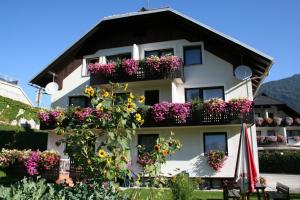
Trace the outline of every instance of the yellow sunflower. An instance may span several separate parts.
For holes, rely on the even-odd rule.
[[[85,87],[84,93],[87,94],[87,95],[92,97],[93,95],[94,97],[95,92],[93,88],[90,86],[86,88]]]
[[[110,157],[108,157],[106,161],[107,164],[110,165],[112,161],[112,158]]]
[[[160,149],[160,145],[156,144],[154,147],[154,149],[155,151],[159,151]]]
[[[139,103],[143,103],[145,100],[145,96],[140,96],[138,100]]]
[[[105,90],[103,90],[102,93],[102,97],[104,98],[109,97],[109,92]]]
[[[127,101],[130,103],[133,101],[132,98],[128,98]]]
[[[135,117],[136,121],[141,122],[142,121],[142,117],[141,114],[137,113],[136,112]]]
[[[132,99],[136,98],[135,97],[131,91],[129,97]]]
[[[97,110],[99,111],[103,111],[103,108],[102,103],[99,103],[96,107]]]
[[[124,86],[124,90],[125,92],[128,88],[128,83],[125,83]]]
[[[165,156],[169,154],[169,150],[167,149],[162,151],[163,156]]]
[[[134,106],[135,104],[131,102],[132,103],[128,103],[127,106],[127,112],[132,112],[134,110]]]
[[[100,151],[99,149],[98,155],[101,159],[102,158],[106,157],[107,153],[106,154],[105,150],[101,149]]]

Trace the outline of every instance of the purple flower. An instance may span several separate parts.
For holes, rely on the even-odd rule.
[[[237,113],[249,113],[251,110],[253,105],[253,101],[249,100],[245,98],[240,98],[238,99],[233,99],[228,102],[227,107],[229,108],[230,112]]]
[[[98,73],[103,75],[108,76],[115,72],[116,64],[115,62],[110,62],[106,64],[95,63],[91,63],[88,65],[88,69],[91,74],[96,74]]]
[[[163,56],[160,58],[160,62],[161,68],[167,69],[165,70],[169,71],[175,71],[179,69],[181,65],[181,60],[178,56],[166,55],[167,56]]]
[[[159,122],[165,120],[166,117],[169,112],[169,111],[171,104],[165,101],[162,102],[157,104],[155,104],[153,105],[151,109],[152,109],[152,113],[153,119],[157,122]]]
[[[178,121],[180,122],[186,122],[186,120],[190,113],[190,109],[191,105],[190,103],[173,103],[172,105],[171,103],[170,109],[170,113],[172,118],[180,120]]]
[[[40,155],[39,152],[32,151],[30,154],[29,158],[24,164],[26,168],[27,173],[32,176],[38,174],[38,167],[39,159]]]
[[[127,75],[131,76],[136,73],[137,70],[139,66],[139,62],[133,59],[125,59],[127,60],[123,60],[122,63],[122,68],[125,72]]]
[[[210,114],[220,114],[224,112],[226,108],[226,102],[224,100],[216,98],[214,98],[204,102],[204,109]]]
[[[155,56],[149,56],[151,57],[147,57],[146,60],[146,66],[151,72],[156,73],[161,71],[160,66],[160,61],[159,57]]]

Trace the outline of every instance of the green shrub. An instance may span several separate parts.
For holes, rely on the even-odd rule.
[[[299,169],[300,163],[300,152],[298,151],[282,151],[278,150],[280,151],[259,151],[259,167],[261,172],[270,173],[283,173],[300,174],[300,167]]]
[[[28,130],[15,126],[6,125],[0,124],[0,148],[17,149],[21,150],[26,149],[38,150],[38,149],[42,151],[47,149],[47,144],[48,134],[47,132]]]
[[[28,179],[24,178],[24,179],[9,187],[0,186],[0,199],[6,199],[17,200],[21,199],[44,200],[87,200],[85,199],[94,200],[125,200],[129,199],[120,195],[118,191],[114,191],[112,187],[110,186],[103,188],[102,185],[95,182],[91,182],[87,184],[81,183],[73,187],[69,187],[61,185],[47,184],[44,179],[38,179],[36,182],[32,179]]]
[[[0,121],[9,122],[16,119],[16,117],[20,109],[22,109],[25,111],[22,117],[28,120],[32,119],[36,122],[39,122],[39,120],[37,116],[38,109],[30,106],[21,102],[13,100],[12,99],[1,96],[0,97]]]
[[[192,196],[194,189],[193,183],[189,178],[188,174],[184,173],[181,173],[174,177],[173,178],[171,184],[170,183],[173,199],[176,200],[188,200],[192,199]]]

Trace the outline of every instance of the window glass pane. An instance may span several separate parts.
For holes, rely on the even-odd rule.
[[[138,135],[138,145],[140,145],[144,146],[146,151],[149,152],[153,150],[155,143],[156,145],[156,141],[158,138],[158,134],[150,134],[152,135],[144,134],[140,135],[142,134]]]
[[[155,56],[159,56],[159,52],[157,51],[145,51],[145,57]]]
[[[205,149],[205,153],[207,153],[211,150],[217,150],[226,152],[227,151],[226,142],[226,138],[225,134],[212,134],[206,133],[204,139]]]
[[[145,57],[155,56],[162,57],[160,56],[170,55],[174,55],[174,53],[173,49],[163,49],[159,50],[155,50],[149,51],[145,51]]]
[[[207,100],[214,98],[219,98],[223,99],[223,89],[204,89],[203,92],[203,99],[204,101]]]
[[[165,49],[167,50],[163,50],[162,49],[161,54],[160,56],[171,55],[175,54],[173,53],[173,49]]]
[[[199,89],[197,88],[195,89],[186,89],[186,102],[190,102],[194,99],[200,98]]]
[[[274,114],[272,113],[268,113],[268,117],[273,119],[274,118]]]
[[[256,131],[256,135],[259,136],[261,136],[261,131]]]
[[[267,133],[268,136],[275,136],[276,135],[274,130],[268,130]]]
[[[84,108],[88,106],[87,104],[87,100],[86,97],[82,96],[79,96],[75,97],[69,97],[69,106],[74,106],[74,107],[78,106]]]
[[[300,136],[300,130],[287,130],[287,137]]]
[[[184,53],[184,59],[185,65],[202,64],[202,56],[201,47],[197,47],[199,48],[185,48]]]
[[[131,53],[125,53],[123,54],[119,54],[115,55],[107,56],[106,57],[107,62],[112,61],[116,62],[121,61],[124,59],[128,59],[131,58]]]
[[[150,91],[145,91],[145,105],[147,105],[151,106],[157,103],[159,103],[159,90],[148,90]]]
[[[255,113],[254,117],[257,118],[257,117],[261,117],[260,113]]]

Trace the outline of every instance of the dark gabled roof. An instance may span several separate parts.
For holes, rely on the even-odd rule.
[[[60,73],[58,82],[62,85],[62,79],[78,66],[84,54],[88,55],[92,50],[86,46],[96,46],[93,48],[107,48],[109,42],[111,46],[117,47],[118,40],[110,42],[111,37],[115,36],[116,32],[120,34],[126,29],[136,29],[133,35],[123,35],[126,41],[121,42],[122,45],[128,45],[133,40],[137,40],[136,43],[143,41],[141,38],[143,34],[149,30],[142,31],[146,26],[142,23],[166,23],[171,26],[176,26],[176,28],[181,34],[174,33],[170,30],[168,35],[164,35],[159,38],[161,41],[179,38],[182,33],[181,38],[193,41],[201,40],[205,42],[204,48],[231,63],[235,67],[241,64],[247,65],[251,67],[253,72],[253,77],[260,77],[262,78],[252,80],[254,93],[268,74],[273,62],[273,58],[235,39],[215,30],[212,28],[177,11],[170,8],[159,8],[161,9],[146,10],[118,15],[109,16],[104,18],[81,38],[52,62],[30,80],[30,83],[44,87],[48,82],[52,81],[52,77],[49,73],[49,71]],[[153,37],[147,40],[154,41],[159,39]],[[103,37],[107,38],[106,41],[99,41]],[[167,27],[161,26],[162,29]],[[68,69],[62,69],[67,67],[68,65]]]
[[[266,105],[284,105],[286,104],[274,98],[270,97],[263,93],[259,95],[254,98],[254,104],[255,106]]]
[[[288,115],[291,117],[300,117],[300,114],[295,110],[290,107],[285,103],[278,100],[265,94],[266,93],[262,93],[258,95],[254,98],[254,104],[255,108],[258,108],[268,106],[277,106],[278,109],[283,111]]]

